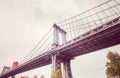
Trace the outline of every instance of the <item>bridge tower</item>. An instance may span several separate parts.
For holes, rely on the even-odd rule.
[[[61,61],[58,57],[58,55],[54,53],[51,57],[52,61],[52,76],[54,76],[55,72],[58,72],[60,74],[58,75],[59,77],[60,78],[74,78],[72,76],[70,63],[70,59],[61,60],[63,61],[63,77],[62,77],[61,66]],[[53,49],[57,48],[57,47],[60,43],[60,35],[61,33],[62,43],[65,43],[66,41],[66,32],[58,26],[55,24],[53,26],[54,30],[53,31],[53,46],[52,44],[53,48]],[[55,77],[51,77],[54,78],[55,78]]]

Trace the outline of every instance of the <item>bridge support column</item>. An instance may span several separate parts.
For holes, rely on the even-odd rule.
[[[63,78],[73,78],[71,70],[70,60],[66,60],[68,61],[64,61],[63,64],[63,75],[64,73]]]
[[[60,61],[57,57],[56,54],[52,55],[51,59],[52,57],[52,69],[51,74],[52,72],[51,77],[52,78],[62,78],[61,66],[61,62]]]
[[[56,63],[55,65],[56,61],[56,55],[52,55],[51,59],[52,57],[52,74],[55,70]]]

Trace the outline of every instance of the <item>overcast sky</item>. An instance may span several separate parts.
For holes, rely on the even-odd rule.
[[[33,48],[40,40],[45,34],[52,26],[54,23],[55,22],[59,22],[65,19],[80,13],[81,12],[82,12],[103,2],[105,2],[105,0],[0,0],[0,71],[1,71],[3,66],[11,66],[13,61],[21,61]],[[106,78],[105,71],[105,66],[107,59],[106,60],[106,55],[108,51],[112,51],[119,52],[120,54],[120,45],[119,45],[109,48],[105,49],[91,53],[81,56],[74,58],[71,63],[72,67],[72,71],[73,75],[74,78]],[[39,75],[45,75],[45,78],[50,78],[51,70],[51,65],[50,65],[43,67],[33,70],[17,75],[19,76],[23,75],[28,76],[26,75],[32,76],[29,78],[33,78],[31,77],[35,75],[41,76]]]

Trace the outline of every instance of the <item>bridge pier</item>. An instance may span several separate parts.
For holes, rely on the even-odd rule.
[[[51,77],[52,78],[62,78],[61,66],[61,62],[60,61],[57,57],[56,54],[52,55],[51,59],[52,57],[52,69],[51,74],[52,72]]]
[[[69,78],[73,78],[71,70],[71,66],[70,61],[72,60],[64,60],[63,63],[63,77],[62,76],[61,66],[61,62],[57,57],[56,54],[52,55],[51,59],[52,57],[52,69],[51,74],[52,72],[51,77],[52,78]]]
[[[65,60],[63,63],[63,78],[73,78],[71,70],[70,60]]]
[[[56,61],[56,55],[52,55],[51,59],[52,57],[52,72],[51,70],[52,74],[55,70],[56,63],[55,65]]]

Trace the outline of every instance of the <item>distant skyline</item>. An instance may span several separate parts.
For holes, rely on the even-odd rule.
[[[108,0],[0,0],[0,73],[1,71],[3,66],[8,66],[12,67],[12,63],[15,61],[17,61],[21,62],[23,59],[33,48],[40,40],[45,34],[52,26],[54,23],[59,22],[65,19],[80,13],[93,7],[97,5],[106,1]],[[105,71],[105,65],[107,60],[106,56],[108,52],[109,51],[118,52],[120,55],[120,45],[118,45],[105,49],[101,50],[91,53],[74,58],[71,62],[73,78],[106,78]],[[50,78],[51,72],[51,65],[49,65],[26,72],[17,75],[16,78],[19,76],[28,76],[31,78],[35,75],[39,76],[39,77],[44,74],[45,78]],[[120,2],[119,0],[116,1]]]

